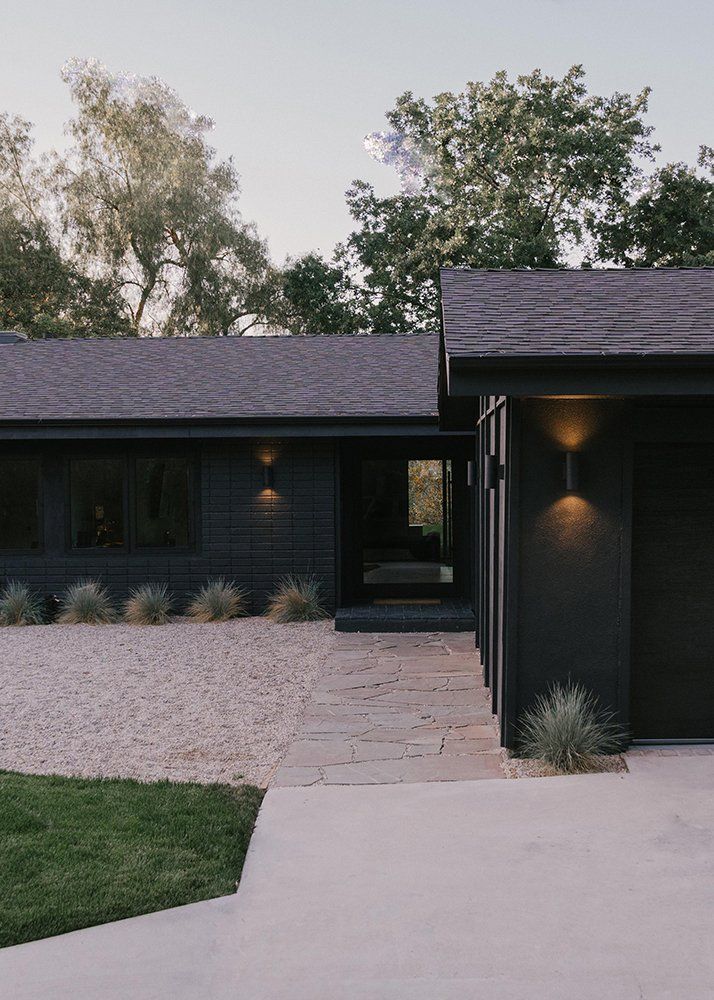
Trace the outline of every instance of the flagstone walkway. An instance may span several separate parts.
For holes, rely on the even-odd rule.
[[[394,634],[357,634],[339,634],[328,672],[318,683],[313,693],[303,727],[271,782],[272,787],[326,784],[374,784],[503,778],[499,741],[472,633]]]

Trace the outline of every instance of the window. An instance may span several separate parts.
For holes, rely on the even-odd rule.
[[[191,462],[187,458],[169,456],[147,457],[140,455],[130,465],[124,456],[109,458],[78,458],[70,461],[70,517],[71,547],[75,549],[102,548],[186,548],[191,542],[190,521]]]
[[[182,458],[137,458],[136,463],[136,547],[166,547],[187,546],[189,542],[189,462]]]
[[[70,463],[71,548],[123,548],[125,541],[124,494],[125,464],[122,459],[74,459]]]
[[[39,461],[32,459],[23,459],[1,458],[0,463],[0,549],[10,549],[27,550],[38,549],[40,545],[40,501],[39,496],[40,468]]]
[[[373,585],[393,584],[439,586],[454,583],[452,529],[452,472],[450,459],[363,459],[362,468],[362,583]]]

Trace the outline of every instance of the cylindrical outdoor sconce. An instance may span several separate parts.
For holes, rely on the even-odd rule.
[[[498,469],[497,456],[493,454],[485,454],[483,461],[483,474],[482,476],[483,488],[487,490],[493,490],[497,487],[498,473]]]
[[[265,489],[272,489],[274,484],[274,472],[272,464],[267,464],[263,466],[263,485]]]
[[[467,460],[467,487],[473,487],[476,482],[476,463],[472,460]]]
[[[564,458],[564,478],[566,491],[571,492],[577,491],[579,487],[579,454],[576,452],[566,452]]]

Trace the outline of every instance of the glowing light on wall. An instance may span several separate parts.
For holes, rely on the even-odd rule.
[[[253,451],[253,455],[261,467],[258,471],[260,477],[261,487],[259,491],[259,497],[262,502],[268,503],[272,506],[273,501],[278,500],[278,493],[276,489],[276,480],[279,478],[277,464],[280,448],[280,442],[265,441],[257,444]]]

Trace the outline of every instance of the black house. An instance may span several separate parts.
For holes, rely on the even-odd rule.
[[[619,714],[636,740],[714,740],[714,269],[638,270],[520,271],[444,270],[441,276],[443,319],[441,366],[442,427],[476,428],[479,469],[477,535],[479,641],[504,744],[512,745],[519,714],[551,681],[579,679]]]
[[[225,575],[249,590],[257,613],[281,577],[289,573],[316,575],[323,581],[327,605],[338,610],[338,628],[369,628],[415,628],[474,628],[470,499],[465,482],[474,432],[441,433],[437,411],[438,335],[171,339],[26,340],[17,334],[0,336],[0,579],[22,579],[43,592],[57,592],[79,577],[98,577],[120,596],[139,583],[165,581],[178,596],[188,594],[212,576]]]
[[[714,270],[458,271],[442,271],[443,334],[249,338],[31,341],[0,333],[0,580],[18,578],[50,593],[81,577],[99,577],[119,594],[144,581],[166,582],[177,595],[189,593],[211,576],[226,575],[251,591],[255,612],[286,573],[317,574],[340,629],[475,629],[504,745],[513,746],[519,715],[554,680],[579,679],[617,712],[636,740],[713,740],[714,724]]]

